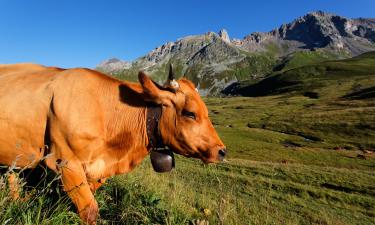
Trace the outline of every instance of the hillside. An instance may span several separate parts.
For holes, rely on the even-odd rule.
[[[215,95],[233,82],[247,80],[258,81],[274,71],[291,68],[332,59],[340,59],[358,55],[366,52],[375,50],[375,19],[351,19],[319,11],[310,13],[269,32],[256,32],[248,35],[241,39],[231,39],[227,31],[222,29],[219,33],[211,32],[200,35],[195,35],[184,37],[176,41],[167,43],[154,49],[146,55],[141,57],[130,63],[117,60],[108,60],[97,66],[98,70],[111,74],[121,79],[135,80],[138,70],[145,70],[151,74],[155,80],[160,81],[164,80],[168,64],[173,63],[177,69],[177,74],[185,75],[196,83],[202,95]]]
[[[369,98],[374,97],[373,89],[375,88],[375,52],[369,52],[353,58],[341,60],[326,61],[319,63],[312,63],[308,65],[290,69],[286,69],[276,72],[272,75],[256,83],[252,82],[238,82],[231,85],[223,91],[224,94],[248,96],[260,96],[284,93],[298,93],[317,98],[323,98],[327,97],[327,92],[335,91],[335,97],[343,97]]]

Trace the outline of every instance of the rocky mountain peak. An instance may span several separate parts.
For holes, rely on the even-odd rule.
[[[281,56],[289,54],[296,51],[320,49],[325,48],[334,51],[343,51],[350,55],[357,55],[374,49],[375,45],[375,24],[372,19],[350,19],[337,15],[320,11],[315,11],[300,17],[289,23],[281,25],[278,29],[273,30],[269,32],[256,32],[246,36],[243,40],[233,42],[244,50],[261,52],[267,50],[270,44],[282,49]]]
[[[127,69],[131,67],[131,63],[124,61],[121,60],[117,58],[113,58],[106,60],[101,63],[97,65],[97,69],[110,73],[115,72],[119,70]]]
[[[306,14],[305,16],[320,17],[330,17],[334,15],[334,14],[326,12],[319,10],[317,11],[313,11]]]
[[[231,42],[227,31],[225,29],[221,29],[218,34],[219,34],[219,37],[223,39],[222,40],[228,43],[229,43]]]
[[[111,58],[109,59],[104,61],[100,64],[107,64],[120,62],[121,60],[117,58]]]

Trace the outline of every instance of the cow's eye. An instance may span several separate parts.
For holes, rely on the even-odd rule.
[[[196,117],[195,113],[189,111],[183,110],[182,113],[183,116],[188,117],[195,120],[196,118]]]

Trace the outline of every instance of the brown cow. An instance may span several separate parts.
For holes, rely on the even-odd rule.
[[[63,187],[76,206],[82,220],[90,224],[95,224],[98,211],[98,205],[92,193],[108,178],[116,174],[128,173],[143,160],[156,145],[152,140],[161,140],[163,146],[167,146],[176,153],[189,157],[201,158],[205,163],[221,161],[225,155],[225,148],[209,120],[207,108],[192,83],[186,79],[174,80],[171,71],[166,85],[160,86],[148,78],[143,72],[138,73],[140,84],[121,81],[89,69],[63,69],[30,64],[16,64],[14,65],[0,65],[0,164],[32,168],[42,161],[51,169],[61,174]],[[161,108],[161,117],[147,117],[154,108]],[[147,130],[150,121],[157,126],[156,132]]]

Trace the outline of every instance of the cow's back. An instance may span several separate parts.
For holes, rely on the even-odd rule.
[[[14,65],[0,65],[0,164],[4,164],[11,165],[16,159],[16,164],[21,167],[26,166],[43,156],[45,141],[45,133],[47,122],[47,116],[53,93],[51,86],[50,88],[51,83],[62,69],[45,67],[32,64],[16,64]]]

